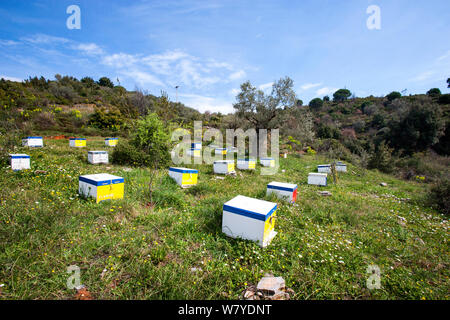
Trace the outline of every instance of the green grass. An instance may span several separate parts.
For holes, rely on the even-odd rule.
[[[75,293],[66,287],[68,265],[78,265],[81,269],[81,281],[96,299],[237,299],[247,285],[254,284],[267,272],[284,277],[288,286],[296,292],[294,299],[449,299],[449,270],[448,223],[444,217],[421,204],[428,187],[423,183],[407,182],[373,171],[364,171],[349,164],[349,173],[340,175],[338,184],[321,188],[307,185],[307,174],[326,160],[318,156],[289,157],[281,160],[281,168],[275,176],[261,176],[258,172],[238,171],[237,177],[227,177],[223,180],[216,179],[209,165],[191,166],[199,169],[199,185],[189,189],[180,189],[161,169],[155,183],[154,206],[149,204],[148,184],[150,177],[148,169],[132,169],[111,165],[94,166],[87,163],[87,150],[113,150],[104,145],[103,138],[88,139],[88,148],[69,148],[67,140],[46,140],[43,149],[16,148],[15,153],[31,154],[32,170],[13,172],[8,168],[2,168],[0,178],[0,271],[0,299],[72,299]],[[221,231],[222,204],[238,194],[265,199],[266,184],[272,180],[297,183],[299,191],[297,204],[280,203],[275,229],[278,233],[271,245],[263,250],[253,242],[228,238]],[[125,199],[97,204],[91,200],[82,199],[77,195],[79,174],[113,173],[125,178]],[[369,290],[366,286],[368,265],[377,265],[381,270],[381,289]],[[332,191],[332,197],[321,197],[316,193],[320,190]],[[387,182],[389,187],[381,187],[380,182]],[[194,266],[202,271],[191,272]],[[42,169],[47,173],[35,173]]]

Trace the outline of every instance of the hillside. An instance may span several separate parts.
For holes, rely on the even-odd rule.
[[[16,146],[13,151],[32,155],[31,170],[13,172],[7,167],[0,169],[0,282],[0,299],[74,299],[74,291],[66,288],[67,266],[76,265],[81,268],[81,282],[95,299],[238,299],[245,288],[256,283],[267,272],[283,277],[295,293],[292,299],[448,299],[449,274],[448,221],[425,204],[426,189],[421,181],[405,181],[374,170],[366,170],[349,163],[349,173],[339,175],[339,182],[322,188],[306,184],[307,173],[316,170],[316,165],[328,160],[321,155],[293,155],[281,160],[281,169],[275,176],[261,176],[258,169],[253,173],[239,171],[236,177],[217,179],[209,165],[193,166],[200,170],[198,186],[181,190],[167,175],[167,169],[159,170],[155,181],[154,204],[150,204],[148,198],[149,169],[110,165],[92,166],[86,162],[86,148],[69,148],[67,140],[46,139],[44,148],[32,149]],[[298,201],[295,205],[279,202],[276,226],[277,235],[269,247],[262,249],[253,242],[230,239],[221,232],[222,204],[239,194],[274,201],[265,196],[266,184],[272,180],[293,182],[299,185]],[[99,203],[78,197],[78,175],[101,172],[115,174],[125,178],[125,199]],[[377,265],[381,271],[381,290],[368,290],[366,284],[369,265]],[[93,136],[87,140],[89,150],[105,149],[103,137]],[[316,192],[325,190],[332,192],[331,197],[322,197]],[[380,186],[381,181],[387,183],[386,187]]]

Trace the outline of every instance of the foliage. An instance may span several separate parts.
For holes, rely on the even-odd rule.
[[[441,95],[441,92],[439,88],[433,88],[428,91],[427,90],[427,95],[434,97],[437,97]]]
[[[446,178],[440,181],[432,186],[428,195],[428,204],[432,206],[437,208],[441,213],[447,215],[445,216],[450,216],[450,179]]]
[[[97,81],[98,85],[105,87],[113,88],[114,87],[114,83],[107,77],[102,77]]]
[[[124,119],[119,110],[115,109],[108,110],[108,111],[104,108],[96,108],[94,113],[90,116],[89,123],[92,126],[101,129],[108,129],[114,131],[118,131],[124,123]]]
[[[385,97],[390,101],[392,101],[401,97],[401,93],[396,91],[394,91],[392,92]]]
[[[333,95],[333,100],[337,102],[341,102],[344,101],[351,96],[351,92],[347,89],[338,89]]]
[[[322,108],[323,104],[323,100],[319,98],[314,98],[316,99],[312,99],[309,103],[309,107],[313,109],[318,110],[321,108]]]
[[[386,144],[383,140],[380,144],[375,147],[375,149],[371,155],[368,164],[368,168],[373,169],[378,169],[383,172],[388,173],[392,172],[394,165],[392,162],[392,150]]]

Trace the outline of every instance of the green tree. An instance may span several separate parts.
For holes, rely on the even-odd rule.
[[[447,81],[448,88],[450,88],[450,78],[448,78]]]
[[[329,96],[327,95],[323,97],[323,101],[325,102],[329,102],[330,100]]]
[[[388,173],[392,172],[393,165],[392,162],[392,149],[389,148],[384,140],[378,145],[377,145],[374,151],[371,155],[369,159],[368,166],[369,169],[378,169],[383,172]]]
[[[89,77],[84,77],[80,80],[86,87],[90,88],[94,88],[95,86],[95,82],[93,78]]]
[[[338,89],[333,95],[333,100],[337,102],[341,102],[346,100],[347,99],[351,96],[351,92],[347,89]]]
[[[323,104],[323,100],[319,98],[316,98],[312,100],[309,103],[309,107],[313,109],[318,110],[322,108]]]
[[[113,88],[114,86],[113,82],[107,77],[102,77],[98,80],[98,84],[101,86],[106,87]]]
[[[427,93],[427,95],[433,97],[437,97],[441,95],[441,92],[439,88],[434,88],[430,89]]]
[[[392,92],[385,97],[390,101],[392,101],[396,99],[401,97],[401,93],[396,91],[394,91]]]

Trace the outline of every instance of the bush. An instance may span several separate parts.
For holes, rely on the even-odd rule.
[[[434,207],[447,216],[450,215],[450,179],[444,179],[435,184],[429,191],[427,200],[430,206]]]
[[[368,165],[369,170],[370,169],[378,169],[383,172],[387,173],[391,173],[393,168],[392,159],[391,152],[392,154],[392,149],[389,148],[385,143],[385,141],[382,141],[375,149],[371,156],[370,157]]]
[[[89,125],[101,129],[107,129],[115,131],[118,131],[124,123],[123,117],[119,110],[115,109],[109,110],[108,112],[103,108],[96,108],[94,113],[90,117],[89,121]]]
[[[122,165],[143,166],[150,161],[149,156],[125,140],[124,139],[120,139],[112,154],[112,163]]]
[[[392,101],[396,99],[401,97],[401,93],[397,92],[398,91],[394,91],[392,92],[385,97],[390,101]]]
[[[351,96],[351,92],[347,89],[338,89],[333,95],[333,100],[337,102],[345,101],[345,100]]]
[[[322,108],[323,104],[323,100],[319,98],[316,98],[312,100],[309,103],[309,107],[313,109],[318,110],[321,108]]]
[[[441,92],[439,88],[434,88],[430,89],[427,93],[427,95],[433,97],[437,97],[441,95]]]

